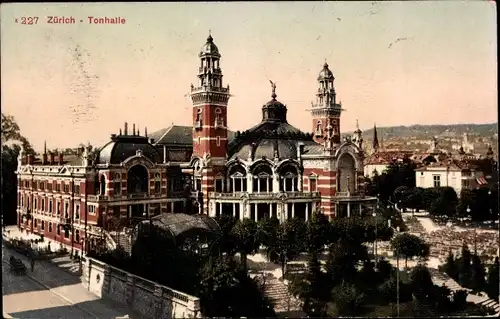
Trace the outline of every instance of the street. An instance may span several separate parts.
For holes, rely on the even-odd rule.
[[[42,261],[37,263],[33,272],[31,272],[28,259],[24,256],[7,249],[2,245],[3,270],[2,275],[3,301],[4,313],[16,318],[52,318],[68,319],[87,318],[112,319],[127,315],[131,318],[140,318],[124,306],[120,305],[109,300],[103,300],[86,290],[81,284],[79,277],[71,274],[50,263]],[[10,272],[9,259],[11,255],[21,259],[28,268],[26,276],[16,276]]]
[[[4,249],[3,259],[2,284],[4,313],[16,318],[95,318],[86,313],[60,297],[50,290],[44,287],[27,276],[16,276],[10,272],[9,265],[5,263],[8,257]]]

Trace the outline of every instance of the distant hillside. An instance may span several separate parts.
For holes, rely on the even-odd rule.
[[[483,137],[491,137],[495,134],[498,134],[498,126],[496,122],[491,124],[464,124],[442,125],[420,125],[404,126],[382,127],[377,127],[377,131],[379,138],[381,135],[385,139],[396,137],[406,138],[415,137],[423,139],[429,139],[435,136],[460,136],[467,132],[472,135],[477,135]],[[366,139],[371,139],[373,135],[373,128],[363,131],[363,137]],[[347,132],[344,134],[352,134],[352,132]]]

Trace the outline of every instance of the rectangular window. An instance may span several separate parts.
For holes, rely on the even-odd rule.
[[[57,235],[61,235],[60,234],[61,225],[57,225]]]
[[[161,192],[161,181],[155,181],[155,193],[160,194]]]
[[[66,228],[64,230],[64,236],[65,238],[69,238],[69,230],[70,229]]]
[[[215,180],[215,192],[223,192],[223,180],[219,178]]]
[[[41,210],[44,211],[45,211],[45,199],[42,198],[41,205]]]
[[[45,226],[44,228],[45,224],[45,221],[42,220],[41,225],[41,230],[44,230]]]
[[[80,206],[78,203],[75,207],[75,219],[78,219],[76,220],[80,219]]]
[[[34,226],[36,229],[38,222],[38,221],[35,217],[34,222]]]
[[[69,203],[67,202],[65,202],[65,210],[64,208],[65,215],[67,215],[69,211]]]
[[[80,185],[76,185],[74,186],[75,188],[75,194],[80,194]]]
[[[69,184],[65,184],[64,187],[64,191],[65,193],[69,193],[70,191]]]
[[[52,183],[48,183],[47,186],[48,191],[52,191]]]
[[[51,198],[49,201],[49,212],[52,213],[53,211],[53,201]]]
[[[93,206],[89,206],[91,205],[87,206],[87,209],[88,213],[94,215],[95,213],[95,207]]]
[[[34,209],[38,209],[37,200],[37,198],[35,198],[34,201]]]
[[[441,187],[441,184],[440,175],[433,175],[433,186],[436,188]]]
[[[219,146],[221,145],[221,140],[220,136],[217,136],[216,139],[216,145]]]
[[[317,190],[317,178],[315,177],[310,177],[309,182],[309,186],[310,192],[316,192]]]
[[[61,212],[61,203],[59,202],[57,202],[57,216],[59,216]]]
[[[52,224],[53,223],[49,222],[49,233],[52,233]]]

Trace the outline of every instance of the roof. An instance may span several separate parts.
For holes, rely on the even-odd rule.
[[[153,144],[171,145],[186,146],[192,147],[193,143],[192,132],[194,127],[190,126],[173,125],[173,123],[170,127],[164,128],[148,135],[149,137],[154,139]],[[233,131],[228,130],[228,140],[229,144],[234,138],[235,134]]]
[[[319,74],[318,79],[320,81],[324,79],[334,79],[334,78],[333,74],[329,68],[328,64],[325,62],[324,66],[323,64],[323,69],[321,70]]]
[[[148,158],[153,162],[161,162],[161,156],[151,143],[150,145],[147,137],[145,137],[134,135],[112,135],[110,143],[109,142],[101,148],[97,156],[96,164],[103,164],[107,163],[114,164],[119,164],[128,158],[135,155],[140,151],[144,156]]]
[[[216,221],[212,218],[206,215],[190,215],[178,213],[162,213],[152,218],[153,224],[161,228],[169,231],[174,237],[178,237],[183,234],[189,231],[194,230],[199,230],[207,232],[216,233],[220,233],[220,227]],[[141,223],[149,223],[149,221],[145,220]]]
[[[462,160],[449,159],[447,160],[431,163],[428,165],[419,168],[415,170],[417,171],[436,170],[443,169],[441,170],[456,171],[461,171],[465,170],[476,169],[477,167],[474,163],[466,160],[460,161]]]
[[[388,165],[392,163],[397,160],[401,160],[405,159],[410,158],[412,152],[408,151],[387,151],[385,152],[377,152],[367,157],[364,163],[366,165]]]

